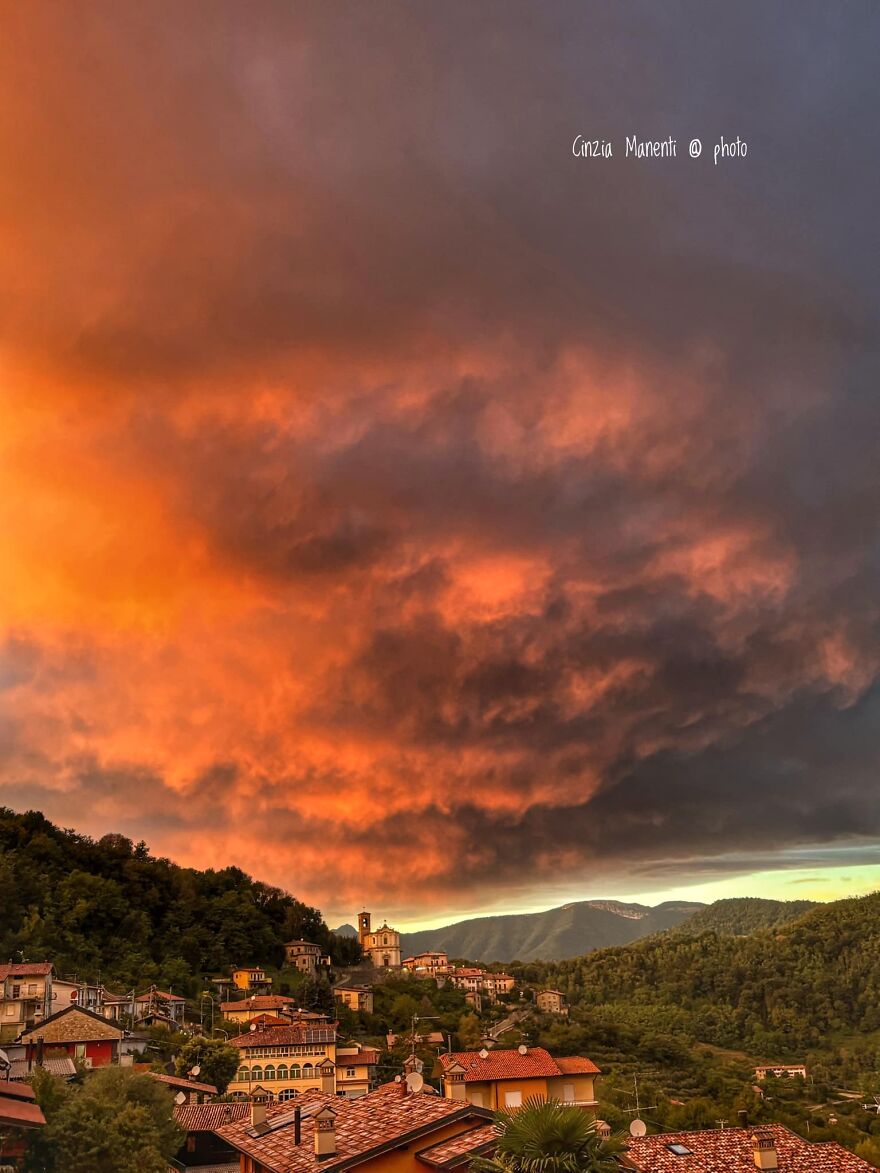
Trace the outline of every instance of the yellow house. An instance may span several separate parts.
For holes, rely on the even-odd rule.
[[[219,1007],[222,1017],[242,1025],[263,1014],[278,1016],[296,1006],[296,1000],[291,997],[280,995],[253,995],[248,998],[235,1001],[222,1002]]]
[[[373,1077],[379,1061],[379,1052],[374,1048],[367,1047],[354,1040],[343,1045],[338,1045],[336,1051],[336,1093],[351,1098],[355,1098],[366,1094],[370,1091],[374,1081]]]
[[[374,998],[372,989],[368,986],[358,985],[338,985],[333,990],[334,996],[352,1011],[372,1014],[374,1010]]]
[[[310,1089],[336,1094],[336,1024],[304,1022],[281,1026],[252,1022],[254,1028],[230,1040],[230,1044],[240,1051],[239,1069],[228,1087],[228,1092],[263,1101],[284,1101],[292,1099]]]
[[[272,981],[261,967],[255,966],[233,968],[231,976],[233,985],[242,990],[260,990],[267,992],[271,987]]]
[[[444,1053],[439,1056],[444,1094],[449,1099],[464,1101],[478,1107],[493,1110],[518,1108],[530,1098],[551,1099],[589,1109],[596,1108],[595,1080],[600,1071],[591,1060],[581,1057],[554,1058],[543,1048],[522,1046],[516,1050],[484,1049],[478,1052]]]

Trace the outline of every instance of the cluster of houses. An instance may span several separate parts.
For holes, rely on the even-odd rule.
[[[596,1085],[600,1069],[586,1056],[555,1056],[542,1047],[500,1048],[488,1037],[480,1051],[444,1051],[444,1037],[436,1033],[437,1059],[429,1072],[413,1049],[401,1075],[383,1082],[378,1049],[340,1036],[339,1023],[326,1014],[301,1009],[292,997],[271,993],[272,981],[260,966],[244,966],[215,981],[223,1023],[239,1029],[227,1042],[239,1052],[238,1068],[222,1099],[213,1085],[151,1070],[149,1075],[169,1089],[169,1106],[186,1137],[168,1173],[297,1173],[301,1171],[358,1169],[407,1173],[468,1168],[473,1157],[492,1155],[498,1142],[494,1112],[515,1111],[531,1099],[553,1100],[590,1114],[601,1136],[612,1130],[600,1117]],[[50,962],[0,965],[0,1168],[18,1168],[27,1131],[45,1123],[27,1081],[37,1066],[69,1080],[80,1070],[112,1064],[133,1065],[149,1040],[142,1026],[185,1026],[185,998],[157,988],[117,995],[100,986],[57,977]],[[644,1173],[703,1173],[707,1171],[809,1173],[869,1173],[873,1167],[835,1143],[810,1144],[780,1125],[750,1129],[743,1119],[739,1128],[631,1137],[618,1159],[621,1169]],[[376,968],[395,969],[456,986],[476,1008],[514,990],[514,978],[482,969],[451,965],[445,952],[429,952],[401,960],[399,935],[385,923],[374,932],[367,912],[358,918],[363,949]],[[318,945],[299,939],[285,946],[288,965],[312,976],[330,964]],[[336,985],[335,998],[352,1011],[373,1013],[373,992],[369,983]],[[563,1016],[569,1012],[563,992],[546,988],[535,993],[537,1010]],[[802,1067],[767,1067],[756,1070],[756,1078],[806,1072]]]

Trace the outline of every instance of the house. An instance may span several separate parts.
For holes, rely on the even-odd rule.
[[[438,1056],[445,1097],[494,1110],[520,1107],[528,1098],[552,1099],[590,1109],[597,1107],[594,1084],[600,1069],[590,1060],[582,1057],[553,1058],[544,1048],[521,1046],[517,1050],[496,1049],[473,1052],[443,1053]]]
[[[466,1103],[454,1103],[434,1095],[408,1092],[405,1081],[389,1092],[382,1088],[356,1099],[345,1099],[310,1091],[293,1105],[253,1105],[251,1118],[220,1127],[217,1134],[243,1155],[242,1168],[251,1173],[311,1173],[317,1167],[332,1173],[356,1168],[364,1173],[427,1173],[431,1169],[448,1169],[466,1166],[468,1157],[492,1150],[495,1133],[488,1124],[489,1113]],[[457,1145],[457,1153],[444,1154],[443,1145]]]
[[[367,985],[338,985],[333,989],[334,996],[352,1011],[372,1014],[374,1010],[374,998],[372,988]]]
[[[227,1091],[259,1100],[289,1100],[312,1088],[336,1094],[336,1024],[303,1021],[283,1026],[268,1026],[257,1023],[252,1025],[257,1027],[228,1041],[239,1050],[241,1056],[238,1070]]]
[[[74,1004],[41,1021],[23,1033],[20,1040],[26,1047],[25,1057],[28,1063],[42,1064],[44,1057],[58,1057],[66,1055],[87,1067],[98,1067],[119,1061],[121,1047],[126,1031],[102,1017]]]
[[[400,933],[388,926],[387,921],[374,933],[371,928],[371,913],[363,910],[358,916],[359,940],[364,955],[376,968],[401,968]]]
[[[624,1168],[645,1173],[712,1173],[715,1169],[727,1173],[754,1173],[755,1169],[788,1173],[871,1173],[873,1167],[835,1142],[809,1143],[782,1125],[775,1124],[752,1128],[729,1128],[691,1132],[664,1133],[630,1139],[621,1161]]]
[[[375,1085],[375,1074],[379,1060],[379,1051],[352,1040],[336,1047],[336,1092],[349,1098],[353,1098],[367,1094]]]
[[[254,995],[243,1000],[222,1002],[219,1008],[223,1017],[237,1023],[246,1023],[262,1014],[276,1015],[288,1010],[296,1005],[295,998],[281,995]]]
[[[19,1161],[23,1158],[26,1145],[26,1133],[30,1130],[43,1127],[46,1123],[42,1110],[36,1102],[35,1094],[29,1086],[0,1079],[0,1164],[5,1169],[17,1168]]]
[[[152,987],[149,990],[137,995],[132,990],[129,994],[115,995],[105,992],[102,1003],[101,1012],[106,1019],[115,1022],[129,1022],[144,1026],[156,1024],[177,1028],[183,1025],[186,1006],[186,999],[180,995]]]
[[[205,1098],[217,1096],[218,1090],[216,1086],[186,1078],[158,1072],[150,1071],[146,1074],[156,1081],[170,1088],[175,1097],[176,1102],[182,1104],[200,1104],[204,1102]],[[183,1096],[182,1100],[177,1098]]]
[[[329,964],[329,959],[323,955],[321,947],[316,944],[302,940],[294,940],[284,944],[286,964],[310,975],[314,975],[320,965]]]
[[[58,978],[56,974],[52,980],[50,1013],[54,1013],[73,1003],[100,1014],[103,1006],[103,997],[105,992],[103,986],[79,981],[75,978]]]
[[[536,996],[536,1004],[538,1009],[544,1013],[567,1016],[569,1012],[565,994],[558,990],[546,989],[538,992]]]
[[[481,993],[471,990],[465,991],[465,1002],[479,1015],[482,1011],[482,997]]]
[[[187,1173],[240,1173],[240,1157],[238,1151],[218,1135],[216,1129],[224,1125],[250,1119],[250,1105],[246,1103],[227,1103],[185,1104],[174,1108],[174,1119],[186,1133],[186,1139],[170,1165],[171,1169]]]
[[[271,990],[272,980],[260,966],[248,966],[244,967],[234,967],[231,972],[232,985],[241,990],[251,991],[268,994]]]
[[[499,994],[509,994],[515,986],[515,978],[505,973],[493,973],[477,967],[454,967],[450,966],[435,975],[439,985],[449,983],[468,994],[476,994],[493,1004],[497,1002]]]
[[[440,951],[427,951],[402,960],[402,965],[405,970],[417,976],[435,977],[438,972],[448,969],[449,961],[447,953]]]
[[[52,985],[54,970],[52,963],[46,961],[38,963],[10,963],[0,965],[0,1043],[15,1040],[23,1030],[51,1014],[52,1000]]]
[[[805,1079],[807,1078],[807,1067],[802,1064],[780,1064],[778,1065],[772,1065],[760,1066],[755,1068],[755,1078],[760,1081],[772,1077],[780,1078],[785,1077],[794,1078],[799,1077]]]

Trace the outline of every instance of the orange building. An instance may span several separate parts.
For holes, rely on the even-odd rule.
[[[589,1109],[596,1108],[595,1081],[600,1069],[590,1060],[582,1057],[553,1058],[544,1048],[521,1046],[518,1050],[484,1049],[478,1052],[444,1053],[439,1056],[444,1093],[446,1098],[493,1110],[518,1108],[530,1098],[551,1099]]]
[[[240,1173],[312,1173],[317,1168],[333,1173],[354,1168],[365,1173],[428,1173],[432,1169],[467,1168],[469,1157],[492,1152],[496,1135],[489,1113],[466,1103],[455,1103],[425,1092],[408,1093],[406,1082],[384,1086],[366,1096],[351,1100],[310,1092],[291,1105],[253,1105],[250,1117],[216,1128],[217,1135],[241,1154]]]

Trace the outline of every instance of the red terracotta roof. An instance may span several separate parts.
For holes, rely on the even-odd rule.
[[[171,1002],[185,1002],[185,998],[181,995],[174,995],[173,993],[160,990],[147,991],[137,996],[134,1001],[138,1003],[145,1002],[149,1002],[155,999]]]
[[[0,1080],[0,1123],[22,1128],[45,1126],[46,1121],[40,1108],[36,1103],[33,1089],[26,1085]]]
[[[174,1108],[174,1117],[178,1124],[188,1132],[213,1131],[227,1124],[231,1124],[243,1120],[250,1120],[250,1102],[226,1102],[224,1103],[196,1104],[179,1105]]]
[[[295,998],[279,995],[255,995],[245,999],[221,1002],[220,1007],[221,1012],[225,1014],[231,1011],[252,1011],[279,1009],[295,1003]]]
[[[469,1163],[471,1157],[491,1152],[497,1141],[498,1133],[494,1124],[485,1124],[443,1141],[427,1149],[418,1151],[415,1155],[418,1160],[431,1167],[443,1169],[454,1169]]]
[[[806,1141],[782,1125],[775,1124],[753,1128],[730,1128],[692,1132],[666,1133],[632,1139],[627,1146],[626,1159],[628,1166],[644,1173],[755,1173],[752,1137],[757,1133],[770,1135],[775,1143],[779,1173],[872,1173],[872,1166],[834,1142],[812,1143]],[[690,1150],[690,1154],[676,1155],[669,1145],[681,1145]]]
[[[189,1091],[201,1094],[217,1095],[217,1088],[213,1085],[198,1082],[185,1078],[152,1071],[148,1073],[154,1080],[180,1090]]]
[[[313,1135],[313,1113],[328,1105],[335,1112],[336,1156],[321,1162],[321,1169],[336,1172],[346,1170],[409,1141],[413,1143],[422,1137],[429,1146],[431,1133],[456,1121],[466,1122],[489,1119],[491,1113],[466,1103],[423,1094],[393,1095],[376,1092],[354,1099],[347,1099],[311,1091],[299,1096],[295,1104],[301,1110],[301,1144],[294,1144],[294,1106],[289,1103],[267,1107],[267,1130],[255,1135],[248,1119],[216,1129],[217,1135],[273,1173],[313,1173],[316,1166]]]
[[[53,964],[48,962],[40,963],[12,963],[0,964],[0,982],[10,977],[46,976],[53,971]]]
[[[560,1057],[556,1059],[557,1066],[562,1074],[595,1074],[599,1072],[598,1067],[588,1058],[577,1056],[569,1056],[565,1057]]]
[[[598,1073],[599,1069],[591,1060],[579,1057],[569,1057],[564,1060],[556,1061],[544,1048],[530,1047],[524,1055],[517,1050],[494,1049],[489,1051],[485,1059],[477,1052],[443,1053],[439,1057],[444,1074],[455,1062],[465,1069],[464,1082],[478,1082],[507,1079],[544,1078],[577,1073]]]

